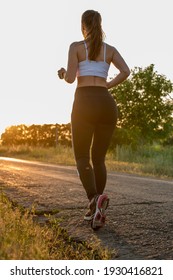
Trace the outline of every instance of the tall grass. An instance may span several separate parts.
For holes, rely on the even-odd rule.
[[[34,259],[46,259],[49,254],[49,250],[46,244],[48,240],[47,235],[50,232],[47,230],[43,230],[36,225],[33,228],[33,223],[31,218],[29,217],[27,212],[22,215],[19,209],[13,210],[11,205],[1,194],[0,201],[0,259],[31,259],[34,255]]]
[[[113,150],[108,152],[106,159],[106,163],[108,170],[114,171],[134,173],[151,175],[158,176],[162,176],[173,177],[173,146],[165,147],[156,144],[151,146],[140,146],[135,149],[129,146],[118,146]],[[20,146],[6,147],[0,146],[0,156],[7,156],[14,157],[31,160],[36,160],[51,163],[69,165],[75,165],[75,162],[72,148],[59,145],[57,148],[45,148],[37,147],[37,148],[25,146]]]
[[[119,163],[120,165],[123,163],[128,163],[132,170],[131,171],[147,174],[159,176],[162,176],[173,177],[173,147],[164,147],[160,145],[156,144],[155,145],[149,146],[139,146],[135,149],[133,149],[129,146],[123,146],[121,147],[117,146],[117,148],[109,154],[108,159],[108,163],[110,159],[113,162]],[[111,164],[110,167],[111,169]]]
[[[58,144],[56,148],[52,147],[48,148],[38,147],[33,147],[26,145],[21,145],[19,146],[10,146],[8,147],[4,146],[0,146],[0,156],[13,157],[30,160],[36,160],[45,162],[50,163],[61,164],[70,165],[74,165],[75,163],[72,148],[70,147],[66,147]]]

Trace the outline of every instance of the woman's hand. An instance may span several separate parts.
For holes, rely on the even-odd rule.
[[[64,68],[59,69],[57,72],[57,74],[61,80],[62,79],[65,77],[66,71]]]
[[[111,87],[111,83],[107,81],[106,80],[106,85],[107,89],[110,89]]]

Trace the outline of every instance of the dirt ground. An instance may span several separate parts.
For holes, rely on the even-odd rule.
[[[77,175],[76,169],[72,167],[59,166],[23,161],[9,160],[0,157],[0,188],[12,201],[26,208],[31,208],[34,204],[38,214],[37,221],[42,224],[48,221],[44,214],[49,213],[58,219],[61,226],[67,230],[69,235],[77,241],[88,241],[91,245],[96,243],[106,247],[113,252],[112,259],[127,260],[140,260],[159,259],[172,260],[173,258],[173,180],[162,180],[155,178],[142,177],[136,175],[122,174],[114,172],[108,173],[108,178],[106,192],[109,196],[110,200],[110,204],[107,216],[106,225],[98,231],[93,231],[88,222],[84,222],[83,217],[87,207],[87,201],[85,193]]]

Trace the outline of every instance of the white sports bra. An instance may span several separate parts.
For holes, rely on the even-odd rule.
[[[86,60],[79,62],[78,66],[77,77],[84,76],[95,76],[102,77],[106,79],[108,74],[108,71],[110,66],[106,61],[106,43],[102,43],[104,44],[104,61],[98,61],[88,60],[88,51],[87,46],[85,40],[84,43],[86,51]]]

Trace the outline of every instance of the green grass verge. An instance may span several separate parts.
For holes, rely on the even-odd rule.
[[[106,249],[101,248],[98,244],[92,246],[84,242],[82,243],[78,243],[74,240],[70,239],[66,231],[59,226],[56,219],[50,219],[49,227],[48,225],[41,226],[33,221],[33,214],[13,206],[2,193],[0,196],[0,260],[26,260],[28,259],[37,260],[90,260],[95,259],[104,260],[112,258],[110,252]]]

